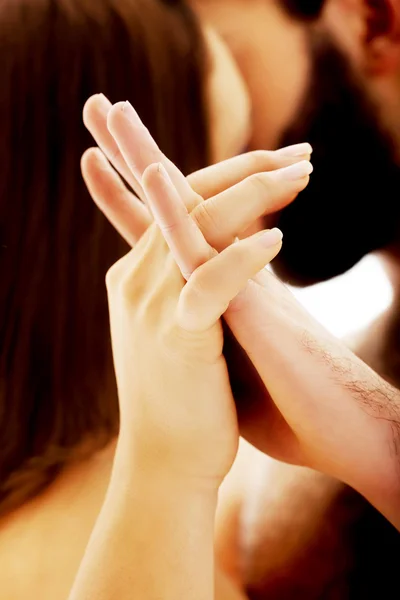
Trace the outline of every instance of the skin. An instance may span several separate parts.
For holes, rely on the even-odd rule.
[[[332,35],[353,66],[364,87],[365,93],[373,99],[378,109],[380,122],[389,131],[400,165],[400,82],[399,5],[397,0],[373,2],[374,8],[364,0],[328,0],[320,21],[311,26],[287,17],[278,0],[194,0],[194,6],[223,37],[232,52],[248,88],[253,105],[251,147],[274,147],[285,130],[298,115],[299,102],[310,78],[310,58],[306,37],[310,30],[326,30]],[[309,550],[308,531],[322,529],[315,520],[321,496],[334,508],[355,495],[338,482],[321,476],[318,485],[320,492],[316,502],[310,490],[316,483],[315,474],[301,469],[282,467],[247,449],[226,487],[232,498],[223,521],[236,529],[239,519],[246,521],[246,527],[240,526],[240,546],[248,549],[246,573],[241,576],[249,581],[260,579],[260,571],[264,571],[264,580],[269,581],[269,573],[276,556],[286,555],[286,569],[293,581],[293,589],[285,590],[289,597],[296,592],[296,580],[303,578],[304,564],[293,567],[297,555],[286,542],[289,535],[303,539],[302,552],[310,552],[308,566],[310,583],[304,594],[311,598],[319,586],[314,583],[318,553],[331,552],[333,545],[328,536],[317,541],[316,559]],[[393,304],[369,326],[346,342],[359,357],[394,386],[400,387],[399,348],[399,248],[396,242],[379,254],[393,286]],[[273,481],[281,491],[279,507],[292,515],[283,528],[275,513],[268,509],[270,501],[268,481]],[[335,519],[337,530],[342,532],[342,547],[335,551],[338,557],[347,553],[349,521],[330,515],[330,523]],[[230,542],[221,542],[221,555],[228,570],[237,574],[237,559],[231,555]],[[250,469],[263,474],[266,486],[260,486],[247,476]],[[283,592],[266,585],[265,594],[269,597]],[[299,509],[291,510],[291,499],[296,493]],[[244,486],[249,491],[244,496],[241,490]],[[340,560],[331,560],[332,565],[340,564]],[[342,576],[340,572],[332,575],[335,579]],[[277,220],[270,218],[271,227]],[[285,60],[287,50],[290,58]]]
[[[67,597],[106,493],[114,460],[115,442],[103,451],[85,462],[70,467],[42,494],[3,520],[0,526],[0,579],[3,593],[18,600],[36,594],[44,600]],[[190,176],[192,189],[211,202],[198,209],[198,222],[213,235],[216,244],[228,244],[251,222],[270,210],[275,210],[289,202],[307,183],[307,173],[311,168],[307,160],[310,155],[310,145],[279,152],[257,152],[235,158]],[[118,191],[113,185],[112,194],[116,203],[108,203],[107,214],[113,223],[120,223],[120,231],[133,244],[141,234],[138,230],[149,223],[149,211],[130,194],[129,201],[136,203],[134,216],[130,211],[130,204],[124,206],[126,188],[121,185]],[[108,131],[106,120],[110,105],[100,96],[85,108],[85,122],[95,128],[100,141],[113,142],[114,146],[108,147],[128,182],[141,194],[141,187],[130,169],[120,161],[115,144]],[[268,171],[287,167],[298,162],[306,162],[304,176],[294,181],[269,179]],[[243,143],[246,120],[234,117],[236,109],[232,105],[232,120],[241,127],[235,130],[235,148],[221,145],[221,156],[236,154]],[[110,200],[107,173],[100,169],[97,173],[99,203],[103,192]],[[216,52],[209,90],[211,102],[219,60]],[[226,229],[220,232],[224,237],[219,240],[220,230],[212,231],[213,219],[226,224]],[[218,574],[217,583],[224,589],[232,587],[228,581]],[[234,222],[226,219],[231,213],[229,206],[238,205]],[[68,519],[59,519],[59,515],[64,513],[68,502]],[[25,564],[25,577],[21,579],[19,564]],[[249,198],[248,205],[241,202],[242,192]],[[242,94],[240,102],[244,107],[246,96]],[[233,90],[238,81],[233,79],[230,85]],[[226,135],[223,139],[227,142],[231,139]],[[50,547],[52,551],[51,555],[45,550]],[[234,99],[239,99],[239,89]],[[230,195],[225,194],[232,187]],[[214,105],[219,106],[219,98]]]
[[[385,29],[378,29],[373,36],[370,31],[374,24],[374,19],[379,15],[378,11],[367,11],[364,0],[332,0],[328,4],[324,17],[324,23],[347,54],[361,77],[368,93],[374,100],[379,110],[380,119],[389,132],[394,144],[400,164],[400,46],[398,33],[400,26],[400,10],[397,2],[391,1],[378,3],[379,9],[388,11]],[[381,254],[388,275],[392,283],[394,295],[392,306],[374,323],[368,331],[359,332],[351,341],[352,345],[369,364],[396,385],[400,384],[400,372],[397,364],[392,363],[390,355],[397,354],[398,347],[393,347],[393,334],[398,331],[398,303],[400,291],[399,244],[395,242],[390,247],[384,250]]]
[[[70,467],[42,494],[5,519],[1,524],[0,565],[0,575],[3,593],[18,600],[29,597],[34,593],[44,599],[65,598],[69,591],[103,502],[107,490],[114,461],[115,443],[111,443],[105,450],[86,461]],[[269,179],[269,171],[296,163],[300,158],[287,152],[280,153],[263,153],[242,156],[192,175],[190,179],[197,192],[190,189],[195,203],[199,192],[210,201],[210,211],[206,213],[203,209],[199,211],[199,222],[203,219],[205,231],[214,218],[225,223],[226,227],[221,233],[220,246],[233,239],[249,218],[248,207],[241,202],[238,208],[242,216],[232,222],[225,218],[226,207],[232,202],[238,205],[238,197],[235,186],[240,185],[250,201],[254,195],[256,202],[250,204],[255,218],[272,206],[279,206],[289,201],[293,194],[307,185],[307,177],[294,181]],[[127,234],[127,224],[133,228],[126,237],[132,244],[139,236],[137,219],[139,204],[135,203],[135,211],[131,212],[131,202],[134,198],[120,182],[110,179],[110,168],[96,162],[94,175],[91,179],[92,192],[100,204],[107,199],[108,205],[107,214],[115,221],[121,218],[125,221],[121,230]],[[231,584],[220,573],[216,573],[218,589],[231,590]],[[255,193],[259,188],[253,184],[260,168],[263,173],[261,180],[266,184],[262,194]],[[25,565],[23,579],[20,575],[21,562]],[[68,518],[59,519],[59,515],[68,513]],[[204,218],[206,214],[212,217],[210,222]],[[217,200],[221,189],[225,194]],[[46,551],[49,547],[53,548],[51,554]],[[233,599],[238,592],[233,590]],[[310,150],[306,144],[305,153]]]
[[[183,276],[189,280],[181,292],[186,298],[178,303],[178,316],[187,309],[187,315],[179,321],[184,330],[210,332],[210,320],[201,315],[199,300],[212,308],[212,298],[224,294],[213,317],[225,310],[224,317],[257,369],[263,382],[272,392],[267,430],[263,429],[265,448],[282,459],[318,469],[347,482],[362,493],[399,527],[398,496],[400,492],[397,459],[389,449],[396,440],[393,426],[400,403],[400,395],[315,322],[297,303],[288,290],[265,270],[249,281],[244,274],[253,258],[251,244],[259,245],[262,238],[257,236],[232,245],[217,256],[187,211],[199,201],[173,166],[169,162],[170,177],[162,170],[163,155],[159,153],[160,162],[141,173],[138,157],[144,158],[143,146],[152,158],[159,152],[147,132],[125,102],[111,109],[107,123],[127,165],[133,165],[135,178],[142,182],[147,200]],[[211,462],[207,459],[208,449],[191,454],[198,438],[187,440],[187,423],[183,421],[188,457],[180,451],[174,455],[175,443],[182,449],[174,408],[172,435],[164,439],[164,427],[146,427],[148,411],[144,414],[145,439],[149,446],[140,463],[140,471],[157,474],[150,487],[150,497],[167,484],[158,467],[161,455],[168,471],[173,464],[173,474],[191,473],[191,469],[200,468],[201,481],[219,480],[229,463],[226,452],[231,420],[225,413],[226,431],[213,445],[211,433]],[[110,561],[100,554],[110,545],[110,537],[117,548],[122,542],[130,507],[118,512],[117,522],[109,516],[116,511],[106,507],[97,526],[96,543],[90,546],[76,590],[107,589],[113,585],[113,571],[118,563],[105,573],[102,565]],[[213,553],[209,544],[198,544],[204,551],[193,566],[189,556],[179,556],[181,567],[195,586],[195,576],[201,577],[196,597],[212,597],[209,553]],[[100,167],[100,156],[94,151],[87,154],[83,166],[88,187],[95,198],[99,175],[104,179],[107,172],[109,190],[121,190],[121,183],[113,170]],[[118,328],[114,352],[118,374],[124,381],[119,387],[129,398],[133,392],[129,371],[123,366],[119,374],[118,364],[133,353],[130,346],[124,351],[125,341]],[[171,570],[164,571],[162,557],[151,551],[146,555],[150,564],[165,577],[163,590],[183,591]],[[136,284],[132,283],[131,269],[117,268],[108,285],[131,297]],[[151,306],[153,323],[155,314],[171,320],[171,310],[163,311],[162,307],[169,294],[163,293],[153,302],[145,302],[146,310]],[[191,525],[182,517],[182,535],[201,522],[203,535],[208,530],[201,516],[195,514]],[[160,238],[151,226],[139,243],[145,258],[151,237]],[[141,428],[135,427],[127,437],[121,427],[121,440],[143,439]],[[132,456],[132,442],[121,441],[122,456]],[[205,357],[222,356],[222,345],[215,356],[208,345]],[[122,571],[128,590],[129,564]],[[134,120],[134,135],[128,145],[129,128]],[[117,321],[126,309],[117,303]],[[138,578],[139,586],[146,586],[146,575]],[[133,532],[129,539],[134,550],[137,541]],[[180,334],[179,343],[184,347],[188,340]],[[155,260],[146,272],[157,271]],[[234,301],[227,300],[245,285]],[[138,277],[137,287],[143,292],[143,281]],[[152,459],[155,441],[157,462]],[[123,497],[132,498],[128,487]],[[224,410],[224,403],[212,409]],[[242,276],[241,285],[232,283]],[[225,258],[231,256],[231,268]],[[199,445],[203,428],[199,427]],[[159,429],[162,433],[160,449],[159,442]],[[164,544],[171,545],[168,535]],[[305,379],[307,371],[314,376]],[[97,204],[103,205],[104,195]],[[150,523],[145,532],[151,533]],[[208,511],[214,514],[215,506]]]
[[[309,79],[310,61],[307,36],[308,28],[288,16],[278,1],[274,0],[192,0],[192,5],[204,21],[210,24],[221,37],[228,48],[238,68],[248,92],[251,105],[251,119],[248,145],[250,149],[269,149],[278,147],[278,141],[283,131],[296,116]]]
[[[0,578],[2,593],[17,600],[35,595],[44,600],[66,597],[70,588],[106,493],[114,458],[115,446],[114,441],[106,449],[87,460],[67,468],[45,492],[2,520],[0,524]],[[208,88],[210,116],[212,114],[214,135],[212,139],[213,157],[215,161],[236,155],[248,142],[248,95],[236,66],[223,44],[207,29],[205,33],[209,45],[211,66]],[[267,172],[310,158],[310,147],[306,146],[301,154],[260,152],[233,159],[233,163],[225,163],[191,176],[193,188],[213,204],[213,197],[260,172]],[[250,221],[269,210],[269,206],[279,207],[290,201],[307,183],[306,179],[285,187],[274,184],[268,187],[268,179],[263,175],[257,194],[253,180],[247,181],[243,191],[255,200],[226,233],[230,242]],[[122,231],[133,243],[135,226],[148,222],[149,212],[137,203],[134,220],[129,221],[129,211],[125,211]],[[109,136],[107,127],[102,127],[110,107],[99,102],[91,113],[99,134]],[[198,219],[205,222],[213,215],[224,221],[231,199],[224,197],[220,209],[213,212],[200,209]],[[134,189],[138,189],[129,168],[127,178]],[[64,513],[68,503],[68,519],[60,519],[59,515]],[[20,563],[24,564],[24,578],[20,574]],[[217,85],[218,79],[223,75],[223,85]],[[120,215],[120,205],[116,201],[117,214]],[[233,203],[238,204],[239,198],[237,193]],[[228,94],[221,97],[220,88]],[[53,548],[51,554],[46,551],[49,547]],[[110,205],[107,212],[113,213]]]
[[[82,486],[83,485],[85,481],[85,476],[81,475],[77,481],[78,482],[80,482]],[[272,139],[276,139],[278,133],[274,133],[274,135],[270,137],[271,141],[271,145],[273,145]],[[49,499],[49,506],[54,506],[53,501],[54,503],[54,498],[50,499],[52,500]],[[259,165],[259,170],[264,170],[261,161],[262,163],[261,159]],[[109,464],[112,460],[112,453],[111,456],[111,460],[109,454],[107,460]],[[345,29],[348,22],[346,19],[344,22],[344,27]],[[91,466],[86,466],[88,470],[86,473],[91,471],[90,470]],[[89,506],[93,506],[92,505],[89,501],[88,504]],[[91,527],[92,526],[88,527],[88,531],[90,531]],[[54,595],[50,596],[50,597],[54,598],[55,596]],[[39,511],[40,513],[40,507],[37,507]],[[66,535],[68,534],[67,530],[66,532],[65,531]],[[47,498],[45,501],[42,502],[47,502]],[[101,496],[101,491],[100,493],[100,498]],[[270,111],[271,116],[272,118],[272,115]],[[285,120],[284,118],[282,122]],[[283,105],[282,101],[281,104]],[[260,155],[259,158],[261,158]]]
[[[163,237],[169,230],[166,197],[178,194],[165,169],[161,164],[150,166],[142,176],[143,187],[152,211],[164,229],[151,225],[133,251],[112,267],[107,276],[113,350],[120,402],[121,427],[113,474],[106,501],[95,528],[77,580],[70,597],[78,600],[85,597],[108,598],[112,595],[122,597],[210,599],[214,596],[214,523],[219,486],[232,464],[237,451],[238,429],[235,407],[223,353],[223,333],[219,315],[252,275],[256,274],[280,249],[281,233],[276,231],[254,236],[231,246],[211,260],[208,246],[194,254],[192,266],[201,266],[186,285],[173,258],[169,253]],[[87,177],[95,161],[106,162],[101,155],[84,158],[83,169]],[[136,364],[141,375],[132,388],[131,365]],[[157,371],[157,378],[153,377],[148,369],[150,360]],[[120,550],[123,546],[126,559],[122,565]],[[213,300],[204,290],[214,289]],[[189,235],[201,232],[195,225]],[[87,172],[86,161],[93,161]]]
[[[317,22],[312,24],[296,19],[288,14],[279,0],[192,0],[192,5],[204,21],[210,24],[223,40],[241,75],[250,101],[251,117],[249,146],[253,149],[275,148],[283,132],[296,118],[311,76],[312,58],[309,45],[309,33],[314,30],[326,31],[330,33],[356,69],[366,87],[366,91],[378,104],[383,122],[389,129],[400,152],[400,137],[398,124],[400,120],[399,100],[400,96],[400,52],[398,36],[400,13],[397,0],[383,0],[375,4],[375,10],[369,9],[367,0],[327,0],[321,16]],[[385,25],[382,29],[382,14],[386,16]],[[375,29],[375,23],[381,24]]]
[[[276,390],[280,400],[272,396],[274,402],[268,406],[270,421],[268,437],[264,431],[264,450],[286,461],[314,467],[347,481],[368,496],[383,496],[378,501],[380,505],[393,504],[390,496],[397,479],[395,461],[390,461],[383,447],[390,438],[387,423],[379,424],[379,413],[389,415],[392,401],[395,412],[397,404],[397,393],[371,372],[339,342],[327,333],[295,302],[289,291],[266,271],[256,277],[262,292],[250,282],[240,305],[226,313],[225,317],[241,345],[245,349],[263,380],[269,379],[267,388]],[[122,103],[110,111],[108,125],[126,163],[134,166],[136,179],[142,177],[133,138],[143,144],[140,156],[145,160],[146,155],[153,158],[159,151],[131,107]],[[279,334],[277,338],[284,339],[287,330],[287,344],[280,344],[288,355],[293,352],[290,359],[294,364],[319,364],[318,377],[314,376],[313,382],[302,382],[293,371],[293,381],[289,384],[288,379],[276,374],[282,369],[281,360],[285,363],[285,357],[276,347],[268,348],[275,326]],[[324,409],[311,416],[297,409],[301,405],[293,400],[298,394],[307,404],[320,395],[320,384],[326,389],[328,379],[332,379],[332,408],[325,402]],[[336,446],[335,436],[331,434],[322,442],[321,433],[309,426],[310,419],[318,422],[322,432],[330,426],[332,415],[329,411],[343,406],[340,448]],[[178,264],[184,265],[184,244],[179,239],[180,221],[185,222],[185,216],[174,212],[170,204],[168,211],[174,225],[168,224],[168,231],[177,232],[172,245]],[[363,410],[363,392],[369,391],[373,397],[376,386],[387,398],[387,406],[375,400]],[[363,429],[367,440],[373,429],[377,446],[372,455],[363,442]],[[306,432],[292,436],[297,427],[297,419],[307,419]],[[354,427],[352,420],[360,425],[360,438],[352,441]],[[258,329],[262,323],[269,336],[255,335],[256,321]],[[271,317],[264,307],[270,304],[276,305]],[[349,431],[349,446],[343,444],[345,430]],[[187,274],[193,271],[189,264],[181,268]],[[334,383],[339,377],[340,391],[334,391]],[[349,455],[351,446],[354,450],[354,465]],[[342,393],[351,382],[353,388],[346,394]],[[287,402],[287,397],[292,399],[285,409],[280,403]],[[143,152],[143,145],[148,145],[149,154]],[[263,359],[266,355],[272,356],[268,362]],[[394,507],[384,512],[396,512]],[[289,169],[302,167],[300,163]],[[331,439],[332,450],[327,449]],[[253,316],[259,311],[258,320]],[[304,446],[300,441],[305,435]],[[192,208],[190,199],[186,204]],[[278,328],[287,319],[286,325]],[[293,360],[298,355],[299,362]],[[127,140],[132,134],[131,143]],[[338,373],[333,377],[336,368]]]

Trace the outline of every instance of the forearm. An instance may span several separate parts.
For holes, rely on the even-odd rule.
[[[103,600],[118,599],[175,600],[180,597],[189,600],[212,600],[214,596],[214,556],[213,547],[216,492],[197,488],[172,480],[160,471],[157,475],[143,470],[139,472],[118,457],[115,466],[107,497],[95,527],[69,600]]]
[[[262,377],[278,409],[297,438],[305,463],[346,482],[364,495],[398,527],[400,524],[400,490],[399,457],[395,454],[400,434],[400,410],[399,393],[385,382],[358,359],[338,340],[333,337],[306,312],[280,283],[269,275],[263,281],[264,287],[252,293],[227,316],[229,325]]]

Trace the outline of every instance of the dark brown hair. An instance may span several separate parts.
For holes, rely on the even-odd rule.
[[[104,277],[107,270],[128,248],[90,200],[80,175],[80,155],[92,142],[80,119],[84,102],[92,93],[103,92],[113,101],[130,99],[166,154],[187,173],[205,166],[208,161],[208,141],[204,89],[207,64],[202,34],[194,16],[182,0],[3,0],[0,5],[0,132],[0,277],[0,513],[4,513],[40,491],[56,476],[62,466],[85,450],[94,451],[118,432],[118,408],[112,364]]]
[[[321,15],[323,8],[326,3],[326,0],[282,0],[283,6],[293,17],[305,20],[312,20],[317,19]]]

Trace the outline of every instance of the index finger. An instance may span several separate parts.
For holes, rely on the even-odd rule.
[[[189,211],[193,209],[203,199],[195,193],[184,175],[161,151],[148,130],[133,107],[129,102],[119,102],[112,107],[108,114],[107,124],[110,132],[114,138],[125,161],[137,179],[141,182],[144,171],[152,164],[162,164],[166,170],[174,185]]]

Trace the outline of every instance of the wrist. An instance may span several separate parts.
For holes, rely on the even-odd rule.
[[[147,458],[145,452],[140,452],[139,448],[132,448],[132,443],[125,443],[120,437],[116,450],[110,486],[113,490],[122,489],[139,489],[148,494],[156,494],[161,492],[165,496],[171,495],[175,497],[203,499],[209,505],[217,504],[218,493],[221,482],[217,479],[199,477],[178,471],[168,460],[161,457],[156,460]]]

